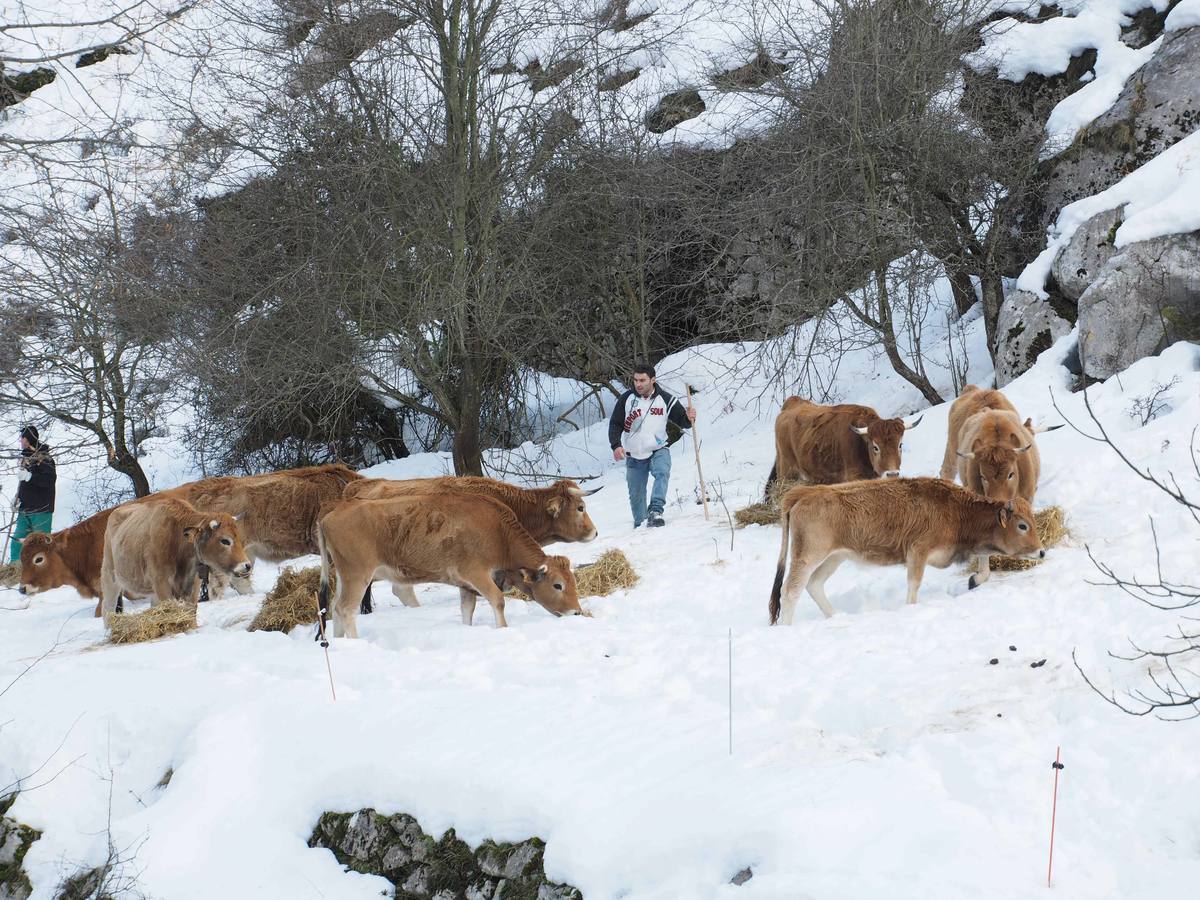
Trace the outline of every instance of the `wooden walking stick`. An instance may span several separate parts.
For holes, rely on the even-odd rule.
[[[691,429],[696,458],[696,464],[704,510],[705,519],[709,520],[709,508],[706,485],[702,471],[699,446],[698,430],[693,420]],[[694,409],[692,398],[692,391],[689,384],[687,390],[688,407],[689,411]]]

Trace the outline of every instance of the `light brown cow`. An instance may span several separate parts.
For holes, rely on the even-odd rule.
[[[239,477],[227,476],[209,478],[152,494],[124,505],[144,503],[168,497],[185,500],[203,511],[245,515],[239,523],[250,556],[277,561],[316,552],[314,528],[321,502],[339,498],[345,485],[362,477],[342,464],[291,469],[265,475]],[[99,598],[105,527],[112,509],[105,510],[52,535],[34,533],[24,540],[21,552],[21,591],[32,594],[65,585],[73,587],[85,598]],[[214,577],[214,597],[219,595],[224,577]],[[234,579],[234,586],[243,591],[249,589],[245,579]],[[95,614],[101,616],[101,606],[98,602]]]
[[[997,553],[1018,557],[1039,558],[1046,556],[1036,530],[1032,508],[1026,500],[994,501],[937,478],[921,478],[880,481],[863,481],[831,486],[795,486],[782,498],[782,544],[769,606],[771,623],[791,624],[800,595],[806,588],[826,617],[834,614],[823,586],[840,564],[848,559],[879,565],[907,565],[908,582],[907,603],[915,603],[926,564],[941,568],[974,557]],[[791,569],[785,580],[790,541]]]
[[[940,477],[953,482],[956,474],[963,485],[992,499],[1008,500],[1020,496],[1032,504],[1036,492],[1040,471],[1040,457],[1034,435],[1063,426],[1035,429],[1030,418],[1022,422],[1016,409],[1001,391],[968,385],[950,407],[947,442]]]
[[[122,506],[112,511],[106,528],[101,573],[102,608],[106,614],[113,613],[120,594],[133,598],[152,597],[152,604],[175,598],[197,601],[199,591],[198,567],[202,564],[215,571],[243,576],[249,575],[252,564],[246,554],[235,518],[229,514],[201,512],[183,501],[167,498],[149,502]]]
[[[402,584],[437,582],[459,587],[463,622],[471,625],[477,597],[484,595],[492,606],[497,627],[505,627],[503,590],[506,585],[518,586],[555,616],[582,614],[569,560],[560,556],[547,556],[506,506],[488,496],[451,491],[433,493],[375,500],[346,500],[333,505],[320,519],[317,538],[321,547],[321,606],[328,609],[330,567],[337,570],[337,589],[333,606],[334,636],[357,637],[356,620],[363,591],[372,580],[383,579]]]
[[[883,419],[870,407],[851,404],[823,406],[793,395],[786,400],[775,424],[776,460],[767,481],[767,495],[776,478],[787,480],[797,479],[814,484],[830,484],[881,477],[898,477],[901,466],[902,441],[905,431],[919,424],[921,417],[907,425],[901,418]]]
[[[491,497],[507,506],[530,536],[542,546],[556,542],[589,542],[597,536],[597,530],[587,511],[584,498],[600,490],[583,491],[574,480],[563,479],[543,488],[523,488],[490,478],[466,476],[460,477],[447,476],[404,480],[376,479],[363,479],[348,485],[343,493],[344,499],[378,499],[426,493],[435,490],[455,490]],[[393,584],[391,592],[407,606],[414,607],[420,605],[411,584]],[[369,590],[362,607],[363,612],[370,612]]]
[[[1031,418],[1022,422],[1016,408],[1001,391],[967,385],[952,405],[949,413],[947,441],[940,477],[952,482],[957,472],[959,482],[971,490],[995,500],[1007,500],[1019,497],[1033,504],[1040,475],[1040,455],[1035,439],[1036,434],[1057,429],[1063,425],[1034,428]],[[973,583],[986,580],[990,571],[990,560],[985,556],[980,563],[980,577],[973,579]]]

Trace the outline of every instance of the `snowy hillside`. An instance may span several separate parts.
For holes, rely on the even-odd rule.
[[[708,523],[695,503],[693,449],[688,439],[676,446],[667,528],[632,531],[620,468],[610,461],[603,424],[552,441],[543,471],[600,476],[588,505],[601,533],[593,544],[558,546],[578,564],[619,546],[642,575],[636,588],[586,603],[594,617],[559,620],[513,601],[507,631],[494,630],[485,610],[472,629],[460,625],[456,590],[432,585],[420,590],[421,609],[402,608],[389,597],[359,622],[362,639],[334,641],[330,655],[339,698],[331,702],[324,660],[308,634],[245,633],[262,595],[210,603],[192,634],[132,647],[106,646],[91,604],[63,588],[32,600],[0,590],[0,685],[23,675],[0,699],[0,783],[28,779],[9,815],[44,832],[24,859],[38,898],[49,898],[63,874],[104,859],[108,828],[147,897],[379,897],[383,880],[344,872],[329,852],[305,845],[317,818],[325,810],[408,811],[433,835],[452,825],[465,840],[545,838],[547,875],[578,886],[587,898],[1018,898],[1044,895],[1053,753],[1060,744],[1066,764],[1059,796],[1054,893],[1087,900],[1189,897],[1200,875],[1200,792],[1193,726],[1124,717],[1084,685],[1070,654],[1103,686],[1139,686],[1145,674],[1105,656],[1131,639],[1155,645],[1175,621],[1094,582],[1084,545],[1127,572],[1150,575],[1155,564],[1147,517],[1154,516],[1171,574],[1196,580],[1196,528],[1182,511],[1123,467],[1110,452],[1066,427],[1042,437],[1043,474],[1038,504],[1063,507],[1072,536],[1033,571],[1000,574],[968,596],[962,570],[929,571],[917,607],[903,605],[904,571],[843,567],[827,587],[839,615],[828,621],[804,598],[795,628],[767,628],[766,607],[780,536],[775,526],[729,532],[724,515],[759,495],[772,458],[772,422],[780,400],[753,372],[751,346],[708,346],[672,357],[659,368],[666,388],[696,387],[706,474],[721,497]],[[1200,417],[1200,347],[1181,343],[1088,391],[1097,413],[1135,463],[1188,475],[1187,441]],[[861,350],[819,373],[835,398],[872,403],[883,413],[909,413],[923,404],[880,360]],[[1086,419],[1064,360],[1068,337],[1007,390],[1022,413],[1048,425],[1059,421],[1051,396],[1076,424]],[[904,474],[936,474],[944,447],[947,407],[932,408],[906,439]],[[1144,426],[1127,415],[1134,400],[1169,382],[1160,415]],[[442,472],[445,461],[430,454],[370,472],[400,477]],[[977,320],[967,341],[974,360],[985,358]],[[276,569],[258,566],[257,590],[270,588]],[[754,878],[739,888],[729,878],[748,865]],[[732,754],[727,707],[732,689]]]

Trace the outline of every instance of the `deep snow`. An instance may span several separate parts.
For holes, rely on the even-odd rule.
[[[667,388],[697,387],[705,472],[723,498],[707,523],[697,505],[691,441],[675,445],[668,528],[632,532],[619,467],[610,463],[604,424],[554,439],[549,449],[561,471],[598,477],[605,489],[588,501],[602,536],[592,544],[557,547],[580,563],[620,546],[643,577],[635,589],[587,602],[595,618],[559,620],[518,602],[510,604],[510,629],[496,631],[485,608],[472,629],[459,624],[456,590],[427,586],[415,611],[384,598],[376,615],[360,618],[360,641],[335,641],[330,654],[339,697],[331,702],[323,656],[308,636],[244,632],[260,595],[204,606],[198,632],[141,646],[105,647],[89,603],[65,588],[27,600],[0,590],[0,686],[48,649],[55,648],[0,698],[0,784],[35,771],[10,814],[46,832],[25,858],[39,898],[48,898],[65,869],[103,859],[109,810],[116,847],[134,848],[143,891],[158,898],[378,897],[383,880],[343,872],[329,852],[305,846],[319,812],[364,807],[412,812],[434,834],[452,825],[470,842],[540,836],[547,840],[546,872],[596,898],[1015,898],[1043,896],[1053,752],[1063,746],[1054,893],[1088,900],[1192,897],[1200,874],[1200,800],[1193,724],[1171,724],[1122,716],[1085,687],[1070,654],[1105,685],[1140,685],[1144,675],[1105,656],[1131,638],[1154,643],[1175,620],[1099,586],[1082,545],[1125,570],[1148,574],[1154,558],[1147,517],[1154,515],[1173,575],[1196,581],[1196,527],[1176,506],[1128,472],[1108,451],[1067,428],[1042,436],[1043,478],[1037,505],[1060,504],[1073,536],[1034,571],[1000,574],[969,596],[960,570],[929,571],[917,607],[904,607],[904,572],[845,566],[827,586],[838,616],[826,622],[805,598],[795,628],[767,628],[765,610],[780,536],[772,526],[729,532],[724,515],[759,494],[773,454],[771,428],[780,397],[749,371],[726,372],[758,347],[701,347],[670,358],[659,368]],[[1098,413],[1135,461],[1187,475],[1187,440],[1200,417],[1200,347],[1180,343],[1088,392]],[[1025,416],[1056,423],[1051,390],[1070,419],[1083,424],[1081,395],[1069,393],[1066,338],[1006,390]],[[835,398],[873,403],[884,413],[911,413],[921,400],[868,351],[857,351],[829,378]],[[948,407],[939,406],[906,439],[904,473],[937,474]],[[1143,428],[1126,414],[1133,399],[1178,376],[1162,415]],[[442,470],[443,459],[430,454],[385,467],[392,478]],[[728,753],[728,635],[732,635],[733,756]],[[748,864],[755,877],[739,889],[727,880]],[[983,336],[975,319],[967,341],[976,360]],[[255,587],[269,588],[275,568],[259,566]],[[170,786],[154,787],[170,766]]]

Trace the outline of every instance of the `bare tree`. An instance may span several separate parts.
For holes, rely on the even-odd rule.
[[[0,356],[0,400],[27,414],[55,421],[85,434],[103,453],[109,467],[128,477],[135,497],[150,493],[150,484],[140,462],[143,442],[156,434],[173,393],[170,362],[155,338],[157,300],[144,292],[131,249],[134,212],[122,201],[120,184],[91,182],[90,211],[80,214],[76,190],[61,190],[56,180],[48,175],[42,184],[41,205],[34,213],[26,206],[0,209],[0,224],[9,236],[0,273],[0,321],[14,345]]]

